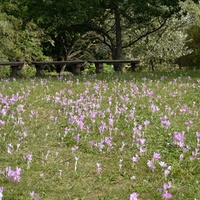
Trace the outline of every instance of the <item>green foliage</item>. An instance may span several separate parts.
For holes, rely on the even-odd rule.
[[[103,69],[103,73],[106,74],[110,74],[114,72],[113,66],[112,65],[104,64]],[[93,75],[96,71],[96,68],[94,64],[90,64],[89,67],[84,70],[84,73],[87,74],[89,73],[90,75],[92,73]]]
[[[151,65],[153,69],[161,63],[171,63],[178,57],[191,53],[188,49],[184,47],[185,31],[185,27],[188,26],[187,22],[194,20],[197,26],[199,15],[199,6],[196,0],[188,0],[184,1],[174,0],[160,0],[156,1],[150,0],[142,0],[138,2],[137,0],[99,0],[95,1],[89,0],[76,0],[72,1],[60,0],[61,1],[51,0],[42,1],[40,0],[13,0],[11,1],[1,0],[0,25],[0,34],[2,38],[0,42],[0,52],[2,56],[1,60],[15,60],[21,56],[25,57],[26,61],[51,59],[56,60],[85,59],[92,59],[98,56],[99,49],[106,52],[106,58],[118,59],[127,58],[132,59],[137,57],[141,59],[144,65]]]
[[[12,50],[14,46],[13,41],[14,33],[12,24],[10,23],[9,22],[8,18],[6,14],[1,12],[1,8],[0,11],[0,34],[1,38],[0,43],[0,48],[1,60],[3,60],[3,61],[8,59],[10,51]]]
[[[198,35],[199,31],[197,25],[198,12],[199,4],[195,4],[193,1],[190,0],[180,3],[181,9],[180,11],[167,20],[166,24],[159,30],[149,35],[125,52],[127,57],[131,58],[134,55],[142,60],[143,67],[148,67],[148,69],[154,70],[163,68],[163,66],[172,66],[174,63],[174,68],[176,68],[176,64],[185,63],[185,66],[189,67],[191,64],[191,67],[197,66],[197,64],[199,61],[198,56],[194,59],[195,56],[193,52],[195,48],[199,48]],[[182,58],[182,61],[179,59]],[[179,16],[177,19],[177,15]]]
[[[10,72],[11,70],[9,66],[1,66],[0,69],[0,78],[8,78],[10,76]]]
[[[40,29],[32,22],[31,21],[25,24],[24,23],[22,19],[18,16],[15,11],[19,9],[21,9],[14,4],[8,3],[4,3],[6,4],[1,5],[0,12],[0,36],[1,34],[0,48],[1,56],[2,56],[1,60],[8,60],[15,61],[20,57],[25,57],[25,59],[28,63],[30,60],[34,60],[37,58],[42,59],[44,58],[41,46],[41,42],[44,35],[42,30]],[[12,15],[16,14],[16,16]]]
[[[22,69],[22,76],[28,78],[28,77],[31,78],[29,77],[34,77],[36,73],[36,71],[35,67],[29,65],[25,65]]]
[[[189,53],[178,57],[177,62],[179,63],[180,67],[197,68],[200,68],[200,23],[199,19],[200,15],[200,5],[198,4],[193,3],[191,0],[187,0],[182,6],[185,11],[187,10],[188,12],[187,19],[189,24],[185,32],[186,33],[186,37],[184,43],[185,48],[189,49],[190,51]]]
[[[70,59],[75,55],[80,58],[85,56],[83,52],[88,50],[88,48],[94,48],[96,45],[96,50],[106,44],[108,50],[112,56],[112,58],[118,59],[122,57],[121,48],[125,49],[135,44],[135,43],[151,33],[157,30],[168,18],[177,13],[180,9],[179,0],[167,1],[142,1],[130,0],[126,1],[122,0],[117,1],[109,0],[111,1],[100,0],[96,1],[86,0],[82,1],[78,0],[74,1],[43,1],[36,0],[28,1],[24,0],[22,4],[27,7],[27,18],[32,19],[49,35],[52,40],[54,45],[51,43],[45,43],[45,54],[57,59]],[[81,37],[91,31],[97,33],[92,37]],[[77,50],[77,44],[82,44],[84,48],[80,48]],[[88,41],[86,46],[85,43],[86,39]]]
[[[197,54],[200,54],[200,26],[190,26],[187,31],[186,46],[190,49]]]
[[[96,68],[94,64],[93,64],[89,66],[84,70],[84,73],[87,73],[85,74],[90,73],[88,74],[93,73],[94,74],[96,70]]]
[[[188,22],[193,25],[195,25],[200,26],[200,5],[198,0],[197,1],[187,0],[185,2],[181,4],[182,8],[185,13],[187,13]]]
[[[104,72],[104,73],[108,73],[109,74],[114,72],[113,66],[112,65],[104,64],[104,70],[103,68]]]
[[[144,39],[139,42],[133,47],[129,48],[129,51],[125,52],[129,58],[131,58],[133,54],[134,56],[139,58],[143,61],[142,64],[144,67],[147,66],[151,68],[153,70],[159,69],[164,65],[172,65],[176,59],[177,58],[183,55],[185,55],[191,52],[191,50],[190,49],[185,47],[185,43],[186,35],[184,31],[187,27],[187,19],[184,17],[181,18],[181,20],[174,17],[170,18],[172,19],[169,19],[165,26],[161,29],[155,33],[152,34],[148,36]]]

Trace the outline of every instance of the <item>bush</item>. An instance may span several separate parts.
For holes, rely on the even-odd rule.
[[[193,54],[186,55],[181,57],[176,60],[176,62],[179,66],[179,68],[185,67],[191,69],[200,69],[200,55],[192,53]]]
[[[26,77],[30,77],[35,76],[36,72],[36,69],[35,68],[28,65],[25,65],[22,69],[22,75]]]
[[[114,71],[113,65],[104,64],[104,73],[113,73]]]
[[[9,66],[0,66],[0,78],[5,78],[10,76],[10,72],[11,70]]]

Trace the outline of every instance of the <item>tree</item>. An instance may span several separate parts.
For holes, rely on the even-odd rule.
[[[132,56],[133,55],[135,55],[143,61],[143,66],[150,66],[153,71],[157,68],[164,67],[164,66],[168,67],[169,65],[173,65],[176,59],[181,56],[185,55],[191,52],[185,45],[186,33],[185,33],[188,26],[187,17],[183,16],[179,18],[172,16],[161,29],[149,35],[132,47],[130,47],[126,53],[128,58]]]
[[[58,1],[54,0],[47,0],[43,1],[39,0],[20,0],[22,1],[13,0],[17,5],[18,7],[23,8],[21,12],[14,12],[18,15],[23,16],[23,27],[31,20],[44,30],[46,35],[50,36],[50,40],[47,40],[42,43],[45,54],[59,60],[64,59],[69,59],[74,56],[81,57],[85,56],[83,49],[91,49],[95,51],[98,50],[101,44],[106,51],[110,52],[112,59],[122,59],[126,54],[126,50],[137,43],[150,35],[162,30],[168,23],[169,19],[179,13],[180,7],[179,0],[126,0],[75,0],[71,1],[62,0]],[[121,71],[121,66],[115,66],[115,71]]]
[[[0,44],[0,48],[1,60],[8,60],[9,54],[9,53],[12,49],[14,45],[12,39],[14,37],[14,33],[12,25],[10,24],[8,20],[8,16],[4,13],[1,12],[1,9],[0,12],[0,38],[1,36]]]
[[[78,23],[82,23],[86,18],[85,14],[87,13],[89,16],[89,12],[87,12],[87,5],[82,2],[77,0],[75,1],[61,1],[57,2],[56,0],[46,1],[41,1],[35,0],[31,1],[25,0],[21,2],[23,6],[27,7],[27,11],[26,20],[28,21],[33,19],[36,24],[45,31],[45,33],[50,37],[49,41],[44,41],[43,44],[45,53],[54,59],[59,60],[67,60],[77,55],[80,57],[81,50],[82,48],[80,42],[84,48],[88,48],[91,44],[85,39],[90,37],[90,31],[80,26],[78,27],[72,26]],[[78,45],[79,49],[76,48]]]
[[[187,13],[188,24],[189,23],[193,25],[200,26],[200,1],[197,1],[188,0],[184,1],[181,5],[184,12]]]
[[[94,20],[89,20],[89,22],[85,23],[84,26],[91,30],[95,31],[99,36],[99,40],[107,46],[111,53],[113,59],[123,59],[123,52],[126,48],[130,47],[149,35],[156,32],[166,25],[167,22],[170,17],[178,12],[180,9],[179,1],[139,1],[131,0],[127,1],[121,0],[115,1],[109,0],[111,1],[100,1],[104,3],[102,7],[104,11],[103,14]],[[114,66],[116,71],[121,71],[121,66]]]
[[[21,9],[20,8],[14,4],[10,4],[6,1],[2,1],[1,4],[2,2],[0,9],[0,33],[1,37],[0,44],[0,51],[2,56],[4,57],[3,60],[8,60],[15,61],[20,58],[18,57],[23,57],[28,61],[32,60],[34,58],[43,57],[42,49],[40,45],[41,45],[41,38],[43,34],[42,30],[37,27],[34,23],[30,21],[24,25],[23,22],[22,18],[20,16],[17,11]]]
[[[188,0],[183,4],[182,5],[183,9],[186,13],[187,10],[187,18],[188,26],[186,30],[186,37],[184,42],[185,46],[185,48],[189,49],[191,51],[189,53],[181,56],[177,59],[177,61],[180,66],[180,67],[184,66],[192,68],[200,68],[200,6],[199,4],[195,4],[193,1],[189,0]]]
[[[143,0],[139,1],[133,0],[99,0],[95,1],[89,0],[79,1],[81,0],[68,1],[62,0],[58,1],[52,0],[43,1],[35,0],[30,1],[24,0],[24,2],[28,9],[29,18],[33,18],[37,24],[46,29],[53,40],[54,40],[55,50],[58,45],[62,50],[57,52],[62,57],[67,58],[69,50],[77,40],[88,32],[94,31],[98,35],[94,35],[93,40],[90,36],[90,40],[98,41],[107,46],[108,49],[111,53],[112,59],[122,59],[125,49],[135,44],[142,39],[151,34],[159,30],[164,26],[165,26],[169,18],[180,10],[179,0],[169,0],[171,1],[161,0],[156,1],[150,0]],[[121,70],[117,65],[115,71]]]

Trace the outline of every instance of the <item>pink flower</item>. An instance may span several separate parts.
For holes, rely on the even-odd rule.
[[[150,109],[153,111],[151,112],[156,112],[160,110],[158,106],[156,106],[152,103],[150,106]]]
[[[200,138],[200,132],[196,132],[196,137]]]
[[[20,177],[22,170],[22,169],[17,167],[15,171],[10,168],[12,167],[7,167],[6,170],[8,179],[10,179],[12,181],[20,182],[21,177]]]
[[[139,198],[136,198],[140,195],[139,194],[134,192],[134,194],[133,192],[130,196],[130,200],[137,200]]]
[[[68,91],[69,94],[73,94],[73,92],[71,89],[69,90]]]
[[[166,192],[162,194],[162,197],[165,199],[171,199],[172,198],[172,194],[168,193],[168,191],[166,191]]]
[[[158,190],[161,194],[163,189],[162,188],[158,188]]]
[[[91,146],[95,146],[95,142],[94,141],[90,141],[89,143]]]
[[[39,200],[39,195],[37,194],[33,191],[29,193],[31,194],[30,195],[33,200]]]
[[[110,147],[114,146],[112,144],[112,137],[105,137],[105,143]]]
[[[165,171],[164,169],[164,175],[167,176],[170,174],[170,170],[166,169]]]
[[[153,159],[154,160],[156,160],[161,159],[161,155],[158,153],[154,152]]]
[[[144,125],[147,126],[150,124],[150,121],[146,120],[145,122],[144,120]]]
[[[146,149],[141,147],[140,148],[140,153],[142,154],[146,152]]]
[[[159,164],[161,167],[167,167],[168,166],[167,163],[166,163],[162,161],[160,161]]]
[[[171,123],[166,115],[162,117],[160,117],[160,119],[161,123],[164,128],[168,128],[171,124]]]
[[[23,155],[24,159],[27,159],[29,163],[32,161],[32,154],[25,154]]]
[[[139,158],[139,157],[136,153],[136,156],[133,156],[132,159],[133,162],[138,162]]]
[[[119,147],[120,152],[121,150],[122,152],[125,146],[126,145],[124,141],[122,141],[122,145],[120,149]]]
[[[77,142],[78,144],[80,141],[80,136],[82,135],[78,134],[74,136],[74,138]]]
[[[3,196],[3,193],[2,195],[4,188],[2,187],[0,187],[0,200],[2,200]]]
[[[109,120],[109,125],[112,126],[113,126],[114,121],[113,118],[110,117]]]
[[[184,146],[184,136],[185,132],[183,131],[181,132],[174,132],[174,137],[173,138],[174,142],[177,146],[182,147]]]
[[[76,151],[79,147],[78,146],[74,146],[70,149],[72,149],[72,151]]]
[[[24,105],[20,104],[17,106],[17,111],[20,112],[20,111],[24,112],[25,110],[24,109]]]
[[[12,154],[13,146],[12,144],[8,144],[7,151],[9,154]]]
[[[102,170],[101,165],[101,163],[96,163],[97,167],[97,175],[101,175],[100,174]]]
[[[163,187],[165,191],[169,189],[171,187],[170,183],[165,183],[164,182]]]
[[[150,97],[153,97],[154,96],[154,92],[152,91],[150,91],[149,94]]]
[[[148,160],[147,164],[149,167],[149,169],[150,167],[153,172],[155,168],[155,166],[152,160]]]
[[[5,125],[5,121],[0,120],[0,125]]]
[[[179,157],[180,161],[181,160],[184,158],[184,154],[181,154]]]

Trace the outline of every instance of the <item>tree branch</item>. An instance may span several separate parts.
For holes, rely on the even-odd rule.
[[[143,38],[149,35],[150,34],[151,34],[159,30],[166,24],[167,20],[166,18],[163,23],[159,24],[161,25],[156,28],[152,30],[150,30],[140,36],[136,39],[132,41],[131,41],[127,44],[122,46],[123,49],[131,46]]]

